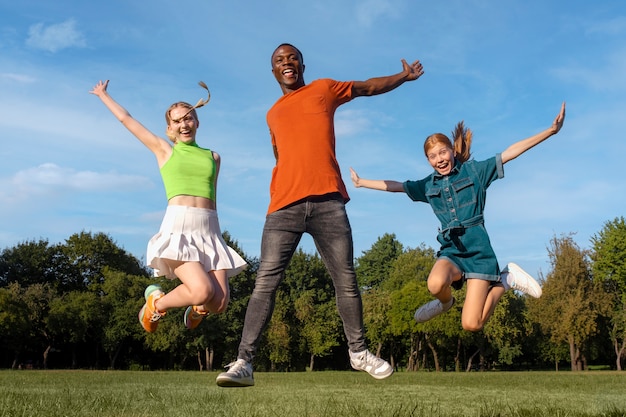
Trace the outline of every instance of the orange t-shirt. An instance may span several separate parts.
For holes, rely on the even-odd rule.
[[[353,81],[341,82],[329,79],[320,79],[282,96],[267,113],[267,122],[270,130],[271,140],[277,155],[276,165],[273,169],[270,190],[270,200],[268,214],[278,210],[304,198],[338,192],[348,201],[349,197],[341,175],[335,151],[334,115],[337,108],[352,99],[352,91]]]

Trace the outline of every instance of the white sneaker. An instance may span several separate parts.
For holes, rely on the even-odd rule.
[[[216,381],[217,385],[221,387],[243,387],[254,386],[254,382],[252,365],[243,359],[239,359],[226,366],[230,370],[221,373],[217,376]]]
[[[514,289],[529,295],[535,298],[541,297],[542,293],[542,289],[536,280],[515,263],[508,263],[502,272],[502,281],[505,289]]]
[[[425,322],[449,310],[455,302],[454,296],[446,305],[442,304],[438,299],[433,300],[423,305],[417,309],[414,315],[415,322],[421,323]]]
[[[350,363],[353,369],[366,372],[376,379],[383,379],[388,377],[393,373],[393,369],[388,362],[375,356],[366,349],[366,350],[357,353],[349,352],[350,358]]]

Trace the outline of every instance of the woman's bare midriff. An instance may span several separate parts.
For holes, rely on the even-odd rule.
[[[168,205],[175,205],[191,207],[210,209],[216,210],[216,205],[215,201],[207,198],[195,196],[185,195],[179,195],[174,197],[173,197],[168,201]]]

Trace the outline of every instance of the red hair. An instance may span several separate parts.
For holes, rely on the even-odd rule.
[[[444,133],[436,133],[427,137],[424,143],[424,151],[426,156],[428,156],[428,151],[438,144],[443,144],[456,152],[455,158],[460,162],[464,162],[470,159],[471,155],[470,149],[473,135],[471,130],[465,127],[463,120],[456,125],[456,126],[452,133],[452,137],[454,138],[454,145],[452,142]]]

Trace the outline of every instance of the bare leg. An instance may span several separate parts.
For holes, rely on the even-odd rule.
[[[495,285],[491,282],[478,279],[467,279],[467,291],[462,313],[462,328],[469,331],[478,331],[482,329],[491,316],[499,300],[505,291],[504,287],[500,285]]]
[[[212,299],[216,292],[217,283],[210,277],[199,262],[188,262],[170,261],[176,275],[180,279],[181,284],[161,298],[155,304],[158,310],[162,312],[172,308],[189,306],[190,305],[203,305]]]
[[[462,272],[451,262],[446,259],[439,259],[432,268],[427,281],[427,285],[430,292],[434,296],[443,304],[448,303],[452,298],[451,286],[453,282],[462,279]]]

